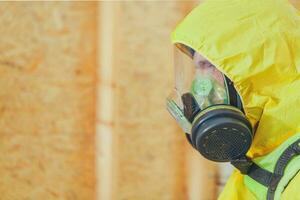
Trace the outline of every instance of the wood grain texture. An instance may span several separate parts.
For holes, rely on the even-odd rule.
[[[0,199],[9,200],[30,199],[95,199],[95,181],[94,136],[95,112],[96,28],[96,8],[95,3],[48,2],[42,3],[34,2],[2,3],[0,5],[0,102],[0,195]]]
[[[115,81],[113,78],[114,65],[115,37],[116,18],[117,6],[119,4],[108,2],[98,2],[98,53],[97,88],[97,111],[96,118],[97,116],[96,131],[96,159],[97,193],[97,199],[115,199],[115,174],[117,166],[117,157],[115,141],[116,136],[114,132],[114,127],[115,121],[114,117],[115,95],[115,86],[114,88]]]
[[[185,186],[183,187],[185,179],[183,137],[166,111],[164,105],[165,98],[172,87],[172,49],[169,38],[171,28],[179,17],[176,9],[177,3],[155,2],[122,2],[120,5],[120,13],[118,13],[119,24],[117,32],[119,33],[118,48],[120,51],[116,59],[115,76],[117,89],[116,94],[116,125],[115,132],[118,142],[118,162],[119,164],[117,174],[117,199],[185,199],[187,194]]]
[[[110,124],[112,133],[116,141],[113,145],[114,162],[118,166],[111,172],[115,178],[112,192],[113,199],[152,199],[196,199],[200,197],[204,199],[215,199],[215,193],[214,182],[216,178],[215,166],[195,156],[191,156],[191,147],[187,146],[187,142],[184,135],[165,109],[165,98],[172,89],[173,85],[173,47],[170,41],[170,34],[177,23],[195,6],[196,2],[170,2],[161,1],[157,2],[114,2],[118,9],[115,13],[114,37],[114,49],[112,57],[113,77],[112,87],[114,98],[113,124]],[[200,170],[196,173],[192,173],[190,169]],[[206,181],[197,181],[203,177]],[[203,174],[202,169],[207,169]]]

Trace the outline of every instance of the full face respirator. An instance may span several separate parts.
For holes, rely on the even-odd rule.
[[[220,71],[210,62],[192,49],[182,44],[176,44],[180,48],[175,48],[175,87],[172,93],[167,99],[167,108],[170,113],[175,119],[185,133],[190,144],[206,158],[213,161],[220,162],[225,162],[237,160],[244,158],[251,145],[253,137],[253,132],[251,124],[247,119],[244,114],[242,103],[239,95],[234,87],[233,82]]]

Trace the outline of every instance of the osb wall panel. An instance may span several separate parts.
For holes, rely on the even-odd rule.
[[[114,53],[113,75],[115,90],[114,134],[117,141],[115,146],[117,163],[115,189],[113,193],[114,199],[173,199],[214,199],[215,191],[211,180],[216,180],[212,165],[206,163],[197,156],[198,161],[188,156],[192,154],[190,146],[186,147],[187,142],[181,131],[167,112],[165,108],[165,99],[173,86],[173,49],[170,39],[170,34],[176,23],[190,11],[196,2],[117,2],[119,9],[116,13],[115,38],[116,47]],[[195,174],[189,170],[194,168]]]
[[[86,200],[95,198],[94,147],[95,73],[96,8],[95,3],[49,3],[25,2],[27,3],[0,3],[0,10],[0,132],[0,199],[6,200],[35,199],[59,199]]]
[[[181,187],[184,180],[184,172],[182,164],[184,163],[184,153],[182,136],[176,128],[164,109],[164,100],[168,93],[168,89],[171,89],[171,83],[167,80],[171,80],[171,49],[168,37],[172,26],[178,18],[177,7],[177,3],[153,2],[122,2],[120,5],[120,12],[118,16],[118,24],[121,25],[118,29],[119,40],[118,47],[120,50],[115,70],[115,77],[117,89],[116,127],[116,131],[118,142],[118,161],[119,167],[117,181],[117,199],[186,199],[186,193],[185,188]]]

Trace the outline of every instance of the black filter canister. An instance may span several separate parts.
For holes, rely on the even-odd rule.
[[[251,145],[253,136],[252,129],[250,124],[246,118],[243,113],[235,109],[231,109],[231,106],[220,106],[222,107],[217,107],[203,114],[200,114],[193,123],[192,134],[191,139],[194,147],[206,158],[213,161],[222,162],[227,162],[245,155],[249,149]]]

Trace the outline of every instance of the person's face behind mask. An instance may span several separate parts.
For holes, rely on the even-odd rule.
[[[191,92],[196,100],[201,110],[212,105],[221,104],[227,104],[228,102],[227,91],[225,85],[224,75],[212,64],[205,58],[198,53],[196,51],[193,56],[193,60],[195,69],[195,74],[194,79],[191,86]]]

